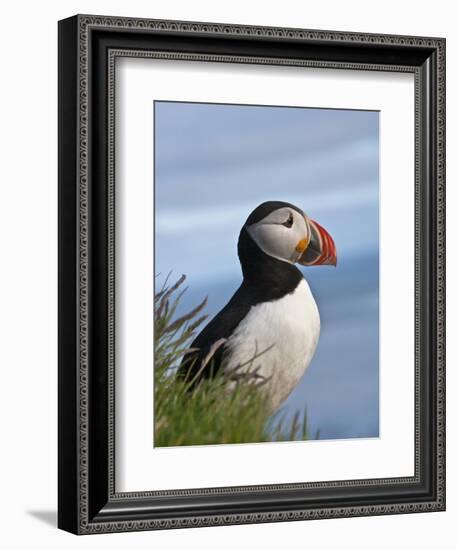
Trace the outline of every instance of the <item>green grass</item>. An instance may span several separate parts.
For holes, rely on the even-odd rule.
[[[182,285],[185,279],[184,275],[173,285],[166,284],[155,294],[155,336],[154,399],[154,446],[161,447],[187,445],[199,445],[277,441],[287,441],[308,438],[306,416],[300,419],[297,414],[286,430],[283,420],[270,416],[262,385],[269,382],[260,380],[255,372],[236,373],[229,376],[221,374],[197,385],[189,392],[189,387],[194,381],[175,376],[176,369],[206,318],[203,312],[206,300],[183,316],[177,317],[175,312],[183,293]],[[210,368],[210,357],[206,368]],[[215,347],[224,343],[220,341]]]

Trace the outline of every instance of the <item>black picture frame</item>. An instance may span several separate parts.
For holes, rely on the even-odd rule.
[[[59,462],[58,527],[79,534],[387,514],[445,510],[445,288],[444,258],[445,248],[445,39],[434,38],[248,26],[80,15],[59,21],[59,402]],[[415,74],[415,276],[415,391],[415,473],[414,477],[296,484],[130,493],[116,493],[114,485],[113,388],[113,208],[112,144],[114,137],[110,84],[113,80],[113,60],[118,50],[135,57],[140,52],[173,58],[230,61],[245,63],[289,64],[349,69],[404,71]]]

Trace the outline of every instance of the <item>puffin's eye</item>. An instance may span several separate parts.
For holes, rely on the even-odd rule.
[[[288,218],[282,225],[288,228],[291,228],[293,224],[293,215],[290,213]]]

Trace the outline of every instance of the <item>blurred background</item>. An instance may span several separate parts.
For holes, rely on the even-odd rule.
[[[207,312],[211,318],[230,298],[242,281],[237,254],[237,241],[240,230],[250,212],[262,201],[279,200],[294,203],[326,228],[334,238],[338,253],[338,267],[300,267],[309,283],[318,305],[321,317],[321,336],[315,356],[304,376],[283,406],[279,416],[290,422],[295,413],[307,411],[310,436],[325,439],[379,436],[379,163],[379,112],[369,111],[163,102],[155,102],[155,269],[158,286],[171,271],[171,281],[186,273],[188,288],[179,307],[180,312],[188,311],[208,296]]]

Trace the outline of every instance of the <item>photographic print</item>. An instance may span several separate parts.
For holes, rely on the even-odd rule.
[[[155,101],[155,305],[154,447],[322,439],[379,437],[379,111]]]
[[[445,510],[445,223],[445,39],[439,38],[83,15],[59,21],[59,528],[81,534],[425,512]]]

